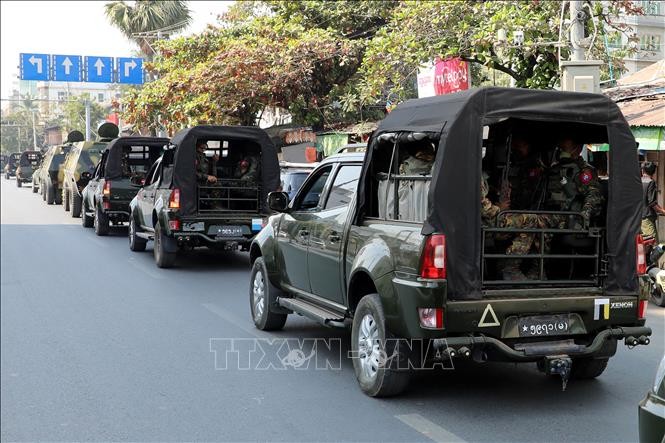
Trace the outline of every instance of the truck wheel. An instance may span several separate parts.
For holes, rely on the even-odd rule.
[[[37,193],[38,192],[38,188],[34,182],[32,184],[32,191],[33,193]]]
[[[65,212],[69,212],[70,210],[70,203],[69,192],[65,189],[63,189],[62,194],[62,196],[63,208]]]
[[[74,218],[80,217],[81,213],[82,201],[82,197],[77,194],[71,194],[71,203],[70,201],[71,216]]]
[[[163,232],[161,224],[157,223],[155,229],[153,250],[154,256],[156,263],[159,268],[169,268],[173,266],[175,262],[176,258],[176,253],[164,250],[164,244],[167,240],[166,236]]]
[[[104,236],[108,234],[110,229],[109,224],[109,220],[108,215],[101,211],[98,205],[95,210],[95,214],[93,224],[94,224],[95,234],[99,236]]]
[[[55,204],[55,190],[53,186],[52,185],[48,185],[46,189],[46,203],[50,205]]]
[[[609,358],[601,358],[597,359],[591,358],[582,358],[578,359],[573,359],[573,362],[571,370],[571,377],[577,379],[589,379],[599,377],[604,371],[608,364]]]
[[[283,328],[287,319],[288,314],[283,314],[272,312],[270,308],[277,305],[277,298],[282,292],[271,284],[263,258],[260,257],[255,260],[252,270],[250,280],[250,309],[255,326],[261,330],[279,330]]]
[[[87,205],[84,203],[82,206],[81,214],[82,226],[85,228],[91,228],[93,225],[93,217],[90,216],[86,213],[88,212]]]
[[[22,186],[22,182],[21,180],[17,175],[16,179],[16,183],[18,188],[21,188]]]
[[[147,241],[142,238],[137,236],[137,231],[135,218],[132,213],[130,217],[128,233],[129,241],[129,246],[130,250],[137,252],[143,251],[146,249],[146,245]]]
[[[408,384],[410,375],[407,370],[397,371],[394,366],[400,358],[401,349],[401,340],[394,339],[385,328],[385,319],[379,295],[375,294],[370,294],[363,297],[357,307],[353,319],[351,344],[353,355],[353,365],[355,374],[361,389],[364,393],[372,397],[383,397],[396,395],[405,390]]]

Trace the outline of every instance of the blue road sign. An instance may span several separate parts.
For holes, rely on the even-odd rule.
[[[118,58],[116,64],[118,71],[118,83],[133,84],[143,84],[143,59],[139,58]]]
[[[85,81],[89,82],[112,83],[113,81],[113,58],[111,57],[85,56]]]
[[[23,80],[49,80],[50,68],[50,57],[46,54],[32,54],[20,53],[20,78]]]
[[[81,75],[81,56],[73,55],[53,55],[54,73],[53,81],[74,82],[79,82],[82,80]]]

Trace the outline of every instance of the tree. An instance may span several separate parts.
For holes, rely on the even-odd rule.
[[[67,132],[77,130],[85,134],[85,102],[90,101],[90,120],[91,132],[96,135],[95,132],[100,123],[104,121],[110,110],[104,108],[98,103],[91,100],[89,94],[85,93],[78,96],[72,96],[69,101],[65,102],[62,108],[62,113],[58,123]]]
[[[155,0],[136,0],[133,6],[124,1],[115,1],[105,4],[105,14],[112,25],[116,27],[129,39],[135,42],[149,61],[155,53],[152,45],[160,35],[168,36],[187,27],[191,21],[191,14],[186,1],[178,0],[161,1]]]

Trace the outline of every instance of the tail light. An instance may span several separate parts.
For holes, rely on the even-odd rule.
[[[423,250],[420,277],[428,279],[446,279],[445,243],[445,235],[439,234],[433,234],[427,237]]]
[[[181,230],[180,229],[180,220],[176,220],[178,219],[174,220],[170,220],[169,223],[169,229],[175,231]]]
[[[170,195],[169,202],[169,208],[172,209],[180,209],[180,190],[176,188],[177,189],[173,189]]]
[[[647,310],[648,300],[641,300],[639,301],[638,310],[638,319],[642,320],[646,318],[646,314]]]
[[[111,182],[107,181],[104,183],[103,190],[103,196],[108,198],[110,196],[111,192]]]
[[[647,266],[646,261],[645,246],[643,237],[639,233],[636,238],[636,262],[637,274],[642,275],[647,273]]]
[[[443,329],[443,315],[444,311],[443,308],[418,308],[419,318],[421,327],[429,329]]]

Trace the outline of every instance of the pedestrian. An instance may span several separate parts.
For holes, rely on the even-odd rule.
[[[649,236],[655,238],[656,244],[659,242],[656,221],[658,215],[665,215],[665,210],[657,202],[658,188],[654,178],[657,168],[655,163],[648,161],[643,163],[642,168],[642,183],[644,199],[644,206],[642,214],[641,230],[642,236]]]

